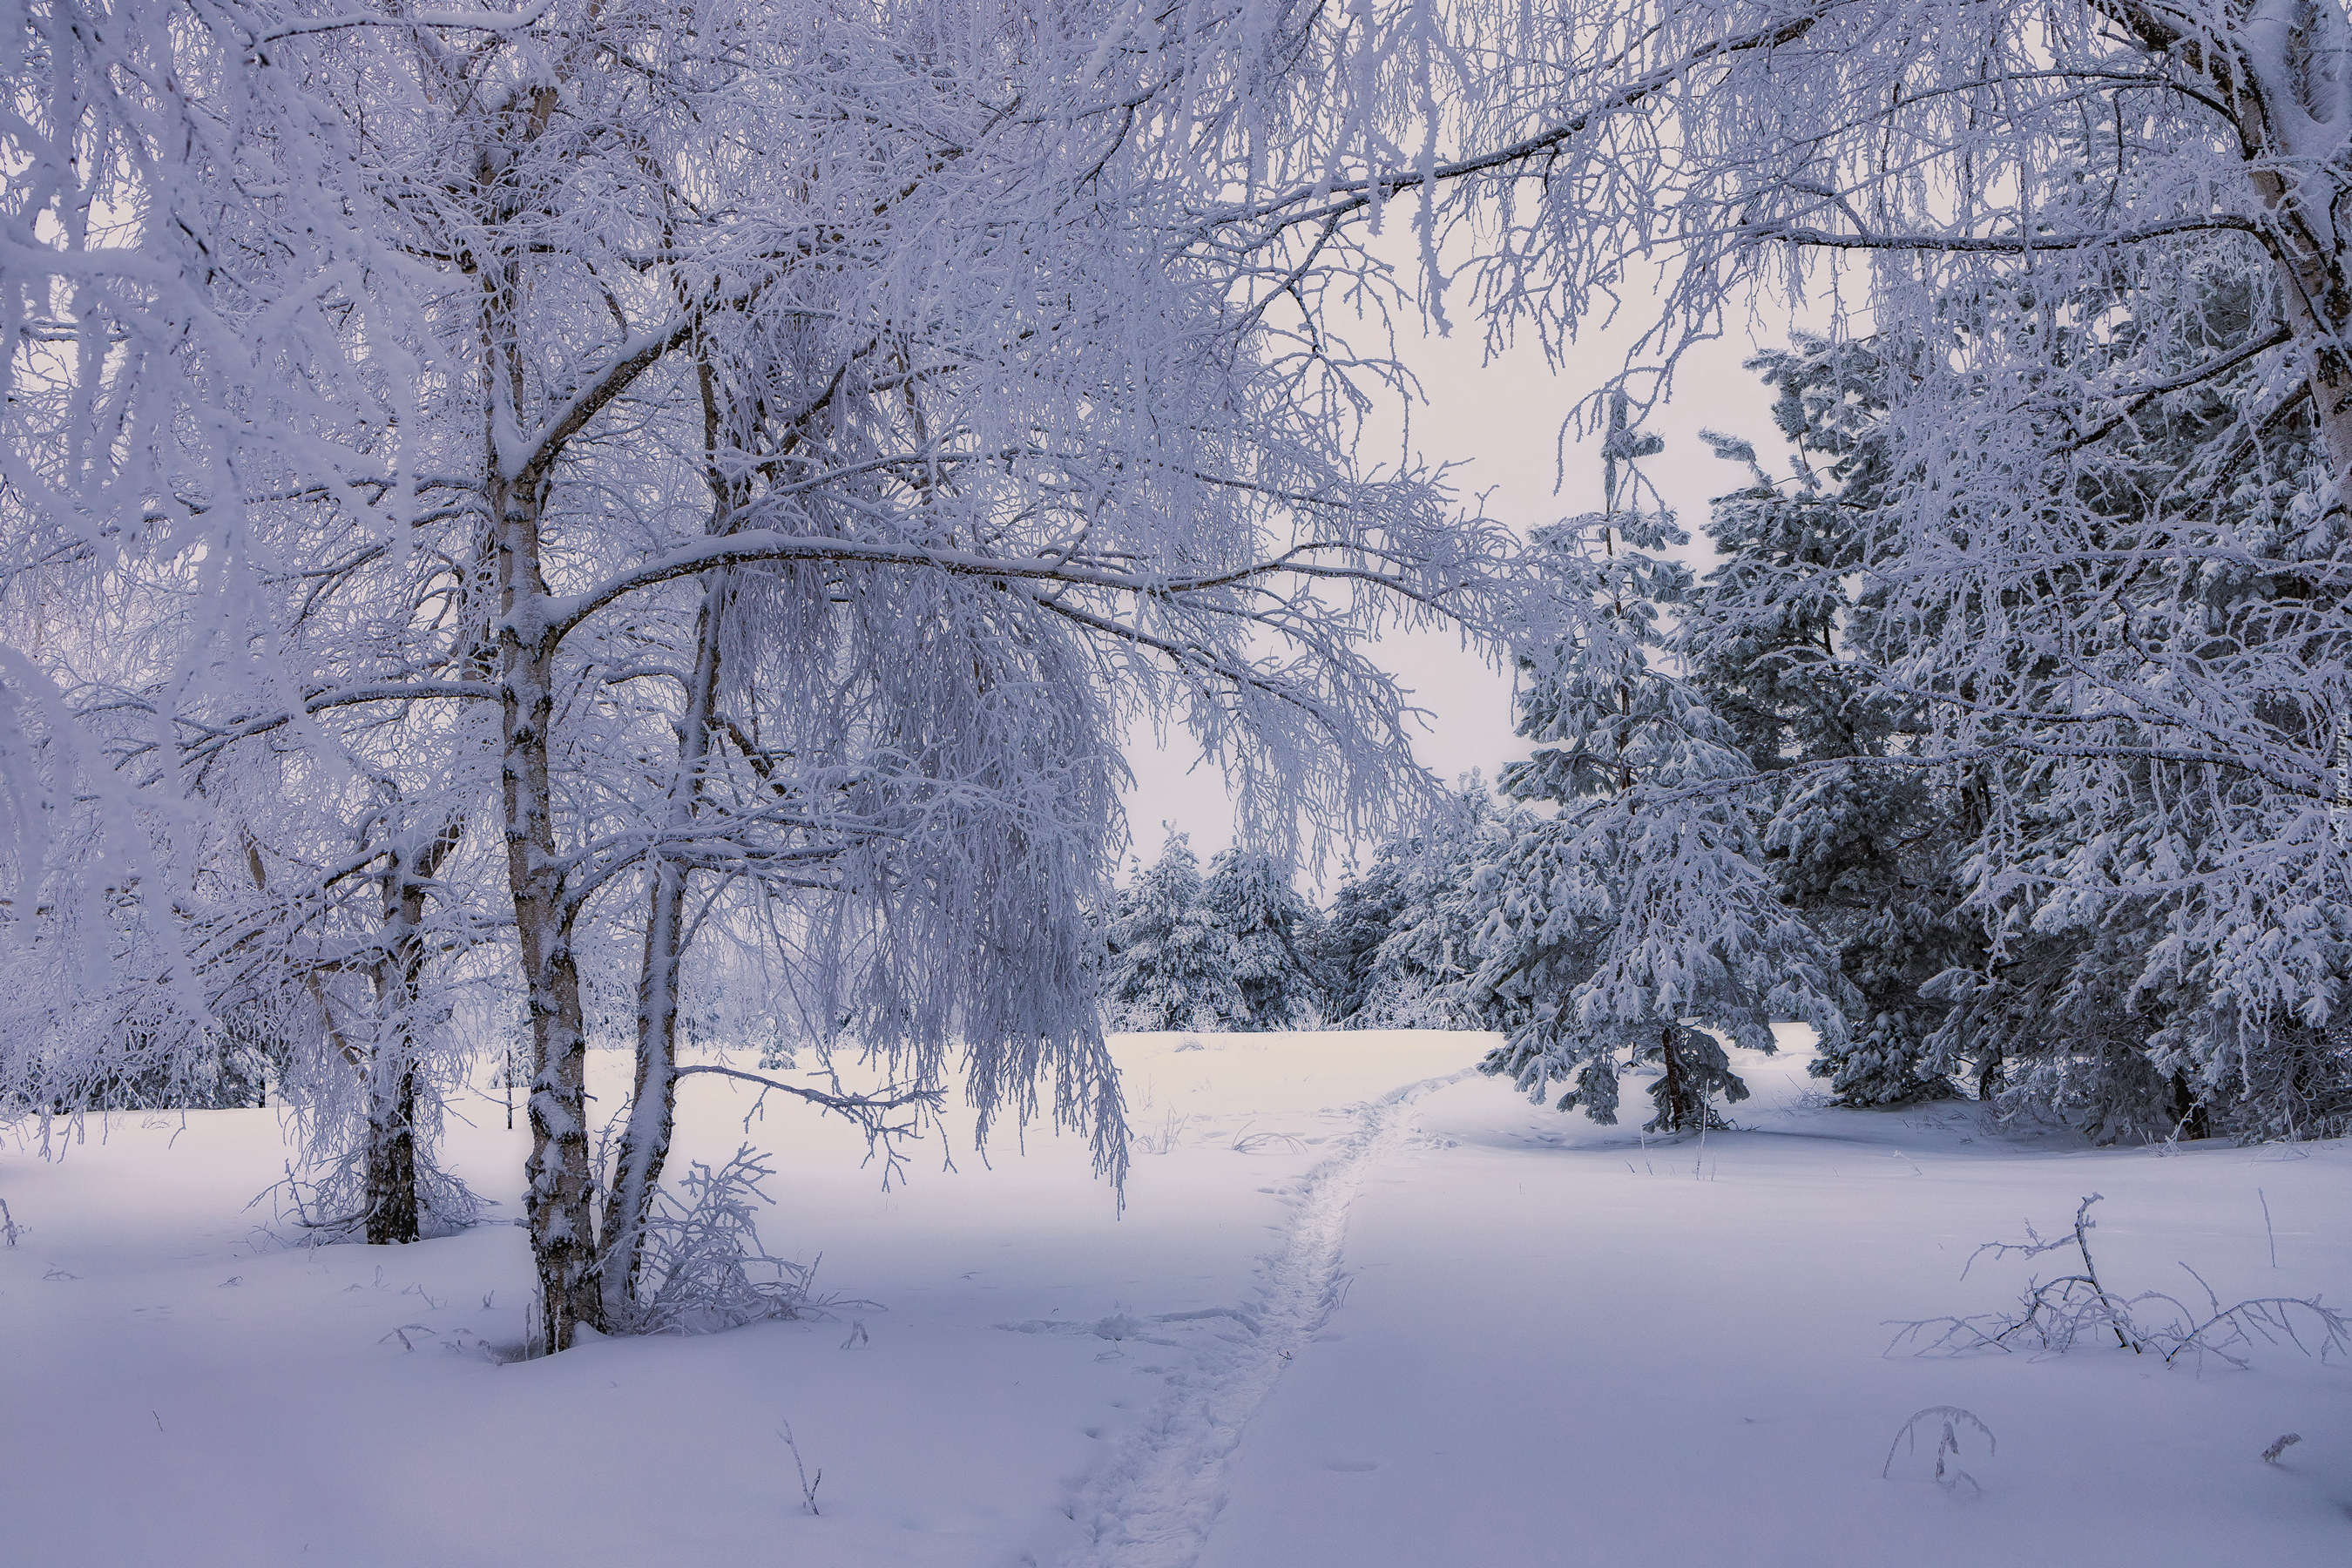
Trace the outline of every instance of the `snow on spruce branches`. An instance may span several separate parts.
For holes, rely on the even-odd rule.
[[[1139,871],[1113,900],[1102,934],[1101,989],[1109,1023],[1119,1030],[1285,1030],[1313,1026],[1327,1015],[1316,959],[1321,917],[1294,888],[1289,867],[1268,854],[1229,848],[1214,857],[1204,878],[1184,835],[1171,835],[1158,863]]]
[[[2346,488],[2352,480],[2352,269],[2339,215],[2352,169],[2352,88],[2338,64],[2352,26],[2343,5],[2122,0],[2021,8],[1941,0],[1402,0],[1327,23],[1326,127],[1219,215],[1228,235],[1304,266],[1368,238],[1387,209],[1414,223],[1429,260],[1421,302],[1433,317],[1473,311],[1494,344],[1530,331],[1559,358],[1583,329],[1629,309],[1648,332],[1580,414],[1598,428],[1619,394],[1653,405],[1693,342],[1800,310],[1883,364],[1870,478],[1832,553],[1806,548],[1753,562],[1720,613],[1733,626],[1822,613],[1834,679],[1897,710],[1885,735],[1837,754],[1750,753],[1779,790],[1846,787],[1884,801],[1913,788],[1966,805],[1951,844],[1873,853],[1881,876],[1905,858],[1936,866],[1861,980],[1878,994],[1841,1082],[1866,1101],[1927,1090],[1960,1068],[2127,1135],[2200,1125],[2200,1108],[2226,1103],[2242,1131],[2340,1130],[2352,1109],[2342,1004],[2352,920],[2344,848]]]
[[[1555,805],[1556,816],[1526,816],[1474,886],[1483,963],[1466,984],[1471,998],[1516,1020],[1507,1042],[1484,1065],[1540,1099],[1555,1082],[1570,1085],[1558,1102],[1605,1123],[1615,1121],[1621,1071],[1629,1065],[1655,1065],[1654,1131],[1709,1126],[1717,1092],[1735,1100],[1747,1095],[1712,1030],[1748,1048],[1773,1050],[1772,1019],[1803,1017],[1832,1048],[1843,1039],[1843,984],[1815,932],[1778,898],[1743,786],[1752,771],[1704,698],[1663,658],[1662,614],[1688,595],[1688,568],[1648,552],[1687,541],[1666,516],[1615,504],[1636,490],[1631,464],[1659,444],[1629,429],[1619,404],[1606,453],[1609,507],[1538,534],[1548,593],[1520,653],[1519,733],[1542,743],[1500,781],[1506,796]]]

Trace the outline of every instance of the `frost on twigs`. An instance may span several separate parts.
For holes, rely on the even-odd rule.
[[[651,1286],[637,1292],[627,1321],[612,1324],[613,1331],[635,1333],[698,1333],[720,1331],[760,1321],[822,1316],[839,1301],[813,1295],[815,1264],[802,1264],[768,1255],[755,1227],[754,1207],[770,1202],[759,1184],[774,1173],[765,1156],[746,1145],[718,1168],[697,1162],[677,1193],[664,1189],[644,1227],[642,1276]]]
[[[1973,1498],[1983,1494],[1983,1487],[1969,1471],[1958,1468],[1964,1429],[1982,1436],[1987,1446],[1987,1458],[1997,1453],[1997,1442],[1990,1428],[1973,1413],[1958,1406],[1937,1405],[1917,1412],[1896,1432],[1882,1470],[1882,1479],[1890,1479],[1898,1451],[1916,1452],[1916,1439],[1923,1424],[1941,1424],[1934,1453],[1933,1480],[1948,1493]]]
[[[2171,1363],[2186,1356],[2200,1364],[2208,1354],[2243,1370],[2258,1344],[2289,1344],[2320,1359],[2352,1353],[2352,1316],[2325,1306],[2319,1298],[2255,1297],[2225,1308],[2200,1275],[2182,1264],[2208,1300],[2200,1310],[2165,1291],[2147,1290],[2126,1298],[2112,1291],[2099,1279],[2087,1241],[2090,1205],[2103,1199],[2095,1193],[2083,1199],[2069,1235],[2045,1240],[2029,1226],[2027,1243],[1988,1243],[1970,1258],[2017,1252],[2031,1257],[2072,1246],[2082,1258],[2082,1272],[2030,1280],[2014,1309],[2002,1312],[1895,1321],[1899,1331],[1888,1351],[1907,1346],[1916,1354],[1961,1354],[1982,1351],[2011,1352],[2022,1348],[2063,1354],[2087,1334],[2096,1342],[2112,1337],[2118,1347]]]

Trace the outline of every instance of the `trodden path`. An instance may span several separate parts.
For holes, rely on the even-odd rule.
[[[1920,1357],[1890,1349],[1887,1321],[2005,1307],[2030,1274],[2066,1273],[2069,1258],[1966,1260],[1987,1239],[2060,1234],[2083,1194],[2105,1193],[2094,1241],[2103,1278],[2126,1291],[2188,1286],[2185,1260],[2230,1301],[2280,1291],[2352,1300],[2352,1248],[2336,1218],[2352,1190],[2352,1152],[2340,1142],[2284,1149],[2090,1150],[2068,1139],[2011,1140],[1965,1105],[1870,1114],[1810,1105],[1790,1063],[1743,1061],[1759,1094],[1740,1113],[1755,1130],[1665,1144],[1529,1106],[1490,1079],[1451,1086],[1411,1102],[1423,1137],[1386,1120],[1348,1174],[1347,1294],[1338,1309],[1297,1315],[1306,1342],[1219,1458],[1221,1510],[1198,1568],[1538,1568],[1542,1565],[1979,1568],[1986,1563],[2109,1568],[2345,1561],[2352,1544],[2352,1371],[2278,1345],[2255,1347],[2252,1369],[2173,1367],[2096,1344],[2058,1356]],[[1908,1417],[1937,1405],[1966,1407],[1998,1436],[1996,1453],[1962,1426],[1964,1482],[1935,1483],[1936,1424],[1915,1448],[1888,1447]],[[2260,1453],[2290,1430],[2305,1438],[2273,1466]],[[2263,1202],[2277,1219],[2278,1267],[2269,1260]]]
[[[1248,1423],[1311,1338],[1323,1329],[1342,1292],[1343,1248],[1351,1208],[1371,1169],[1407,1148],[1414,1138],[1414,1106],[1431,1094],[1472,1075],[1466,1070],[1400,1087],[1355,1109],[1355,1125],[1290,1189],[1291,1217],[1277,1249],[1262,1258],[1258,1300],[1232,1313],[1175,1313],[1151,1322],[1225,1321],[1208,1340],[1189,1346],[1191,1364],[1170,1374],[1166,1394],[1090,1479],[1075,1500],[1073,1517],[1091,1539],[1063,1559],[1066,1568],[1188,1568],[1197,1561],[1228,1499],[1227,1467]]]

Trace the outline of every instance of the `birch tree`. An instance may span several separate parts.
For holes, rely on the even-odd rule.
[[[471,660],[385,644],[345,666],[254,672],[187,639],[170,668],[206,670],[193,735],[179,679],[144,699],[159,760],[310,734],[328,713],[439,703],[495,713],[496,822],[532,1038],[530,1221],[550,1349],[621,1310],[677,1081],[676,958],[690,881],[798,900],[856,1028],[919,1101],[960,1044],[982,1114],[1034,1112],[1040,1081],[1118,1169],[1118,1103],[1079,967],[1080,910],[1115,833],[1116,734],[1138,709],[1170,715],[1233,770],[1259,831],[1375,822],[1422,784],[1404,745],[1402,697],[1360,648],[1384,624],[1494,616],[1500,535],[1456,514],[1431,473],[1360,471],[1347,438],[1362,377],[1383,375],[1267,322],[1265,279],[1201,239],[1197,211],[1258,156],[1252,11],[1138,32],[1124,9],[571,5],[555,0],[507,13],[167,8],[115,21],[64,7],[28,14],[40,99],[9,131],[47,174],[15,207],[24,416],[9,433],[26,562],[50,548],[119,558],[119,495],[206,572],[241,571],[248,515],[289,496],[343,510],[382,552],[477,562],[487,629]],[[639,1001],[640,1082],[616,1184],[595,1165],[583,1089],[586,1041],[579,942],[635,886],[651,916]],[[121,221],[91,228],[82,185],[95,176]],[[861,1117],[888,1104],[810,1095]]]

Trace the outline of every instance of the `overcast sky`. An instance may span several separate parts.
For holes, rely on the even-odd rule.
[[[1458,323],[1452,338],[1431,336],[1402,345],[1402,355],[1423,383],[1427,402],[1412,410],[1412,443],[1425,458],[1455,462],[1457,487],[1468,497],[1487,490],[1486,511],[1520,531],[1601,505],[1601,468],[1597,440],[1570,443],[1564,454],[1564,483],[1555,491],[1563,425],[1576,402],[1621,365],[1630,331],[1589,333],[1570,365],[1553,374],[1537,348],[1525,344],[1486,362],[1473,323]],[[1694,537],[1693,561],[1709,560],[1701,533],[1709,499],[1742,483],[1744,471],[1715,458],[1696,436],[1701,427],[1724,430],[1751,438],[1769,468],[1786,469],[1761,384],[1740,364],[1759,345],[1780,346],[1786,332],[1768,328],[1708,344],[1685,360],[1669,403],[1645,426],[1665,437],[1664,450],[1641,465]],[[1528,744],[1513,734],[1509,679],[1444,634],[1389,638],[1375,650],[1379,660],[1400,674],[1429,713],[1415,750],[1421,763],[1450,779],[1476,767],[1491,781],[1501,764],[1525,755]],[[1233,814],[1221,775],[1179,738],[1162,748],[1147,733],[1131,738],[1129,757],[1138,783],[1126,799],[1136,854],[1150,861],[1160,851],[1163,821],[1188,834],[1202,859],[1232,841]]]

